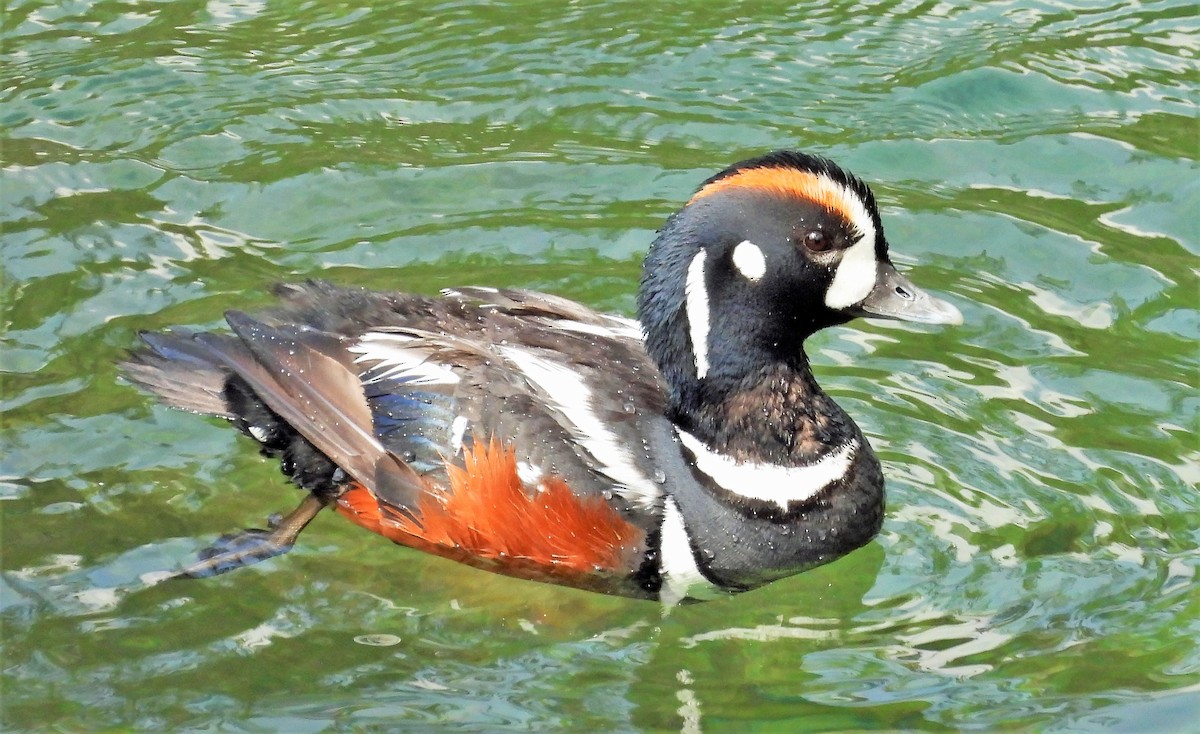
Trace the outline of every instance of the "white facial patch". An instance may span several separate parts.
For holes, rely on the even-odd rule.
[[[695,466],[718,486],[738,496],[776,504],[786,511],[790,502],[803,501],[811,498],[831,483],[845,476],[853,464],[858,442],[852,439],[812,464],[800,466],[785,466],[752,462],[737,462],[728,456],[714,452],[699,439],[688,432],[676,429],[681,442],[695,457]]]
[[[849,215],[850,223],[862,236],[857,242],[845,250],[835,271],[833,279],[825,295],[825,303],[829,308],[838,310],[850,307],[864,300],[874,287],[877,279],[877,262],[875,252],[877,234],[871,216],[857,195],[843,187],[839,187],[844,211]]]
[[[864,237],[858,242],[845,250],[841,260],[836,268],[834,277],[825,295],[825,303],[830,309],[840,310],[854,305],[862,301],[874,288],[877,278],[877,264],[873,242]]]
[[[543,393],[549,403],[565,420],[580,444],[598,463],[597,469],[615,482],[627,499],[643,507],[653,507],[661,494],[660,488],[637,467],[630,452],[621,441],[596,414],[591,405],[592,391],[577,370],[546,360],[517,347],[501,347],[498,351],[523,373],[529,382]]]
[[[685,286],[685,305],[695,363],[697,378],[701,379],[705,377],[709,368],[708,356],[709,306],[705,280],[705,266],[706,251],[702,250],[694,256],[688,268]]]
[[[766,261],[762,250],[756,245],[748,240],[744,240],[734,248],[732,255],[732,262],[740,274],[752,282],[756,282],[762,278],[766,271]]]
[[[355,363],[375,362],[375,366],[370,367],[359,376],[365,384],[369,384],[395,378],[416,385],[431,385],[435,384],[454,385],[461,380],[450,366],[431,361],[431,355],[429,351],[413,344],[418,338],[402,333],[367,332],[348,350],[361,355],[355,359]]]

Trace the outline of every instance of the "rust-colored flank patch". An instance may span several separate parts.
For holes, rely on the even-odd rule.
[[[338,499],[338,510],[354,522],[397,543],[426,550],[461,561],[480,559],[498,562],[501,571],[508,562],[521,567],[537,566],[550,572],[565,571],[586,574],[624,570],[627,560],[643,539],[643,533],[600,498],[578,498],[560,478],[547,477],[537,492],[528,492],[518,477],[514,451],[495,442],[476,441],[473,449],[464,449],[463,467],[449,466],[450,490],[432,489],[420,498],[417,521],[380,505],[380,501],[365,488],[355,485]]]
[[[842,186],[827,178],[811,172],[785,167],[762,167],[746,169],[712,182],[700,189],[690,200],[689,204],[721,191],[740,188],[757,190],[779,196],[791,196],[812,201],[839,215],[847,222],[855,221],[853,213],[849,208],[845,191]]]

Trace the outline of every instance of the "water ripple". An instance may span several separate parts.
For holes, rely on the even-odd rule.
[[[1,94],[4,452],[0,460],[6,725],[14,729],[373,729],[552,730],[795,729],[798,721],[831,730],[956,728],[1078,730],[1116,724],[1186,731],[1194,707],[1200,625],[1191,599],[1199,561],[1196,340],[1200,336],[1194,82],[1200,25],[1193,3],[774,3],[755,7],[627,2],[552,4],[261,2],[146,3],[21,0],[5,7],[6,88]],[[740,157],[785,145],[831,154],[874,184],[900,267],[963,308],[967,324],[951,331],[866,322],[820,335],[809,344],[819,378],[865,429],[889,476],[889,514],[879,541],[833,565],[734,599],[672,611],[503,579],[397,549],[331,519],[305,534],[305,546],[256,570],[191,585],[149,583],[215,536],[260,520],[290,498],[273,469],[219,425],[154,407],[118,379],[113,366],[142,329],[219,324],[223,310],[265,305],[267,283],[314,275],[423,292],[471,281],[545,289],[630,313],[641,254],[663,219],[714,169]]]

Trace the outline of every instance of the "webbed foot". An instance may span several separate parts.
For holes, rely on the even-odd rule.
[[[296,509],[281,519],[274,519],[270,523],[270,529],[248,529],[225,535],[199,553],[201,559],[174,574],[170,578],[205,578],[254,564],[289,551],[302,530],[325,506],[325,500],[309,494]]]

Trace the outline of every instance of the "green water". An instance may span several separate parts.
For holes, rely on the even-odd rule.
[[[945,730],[1194,732],[1200,712],[1200,508],[1197,500],[1198,170],[1197,84],[1198,15],[1195,3],[526,3],[9,1],[4,9],[2,78],[3,454],[0,465],[2,727],[7,731],[502,731],[755,732]],[[271,465],[220,422],[164,409],[119,380],[113,364],[146,328],[219,325],[223,310],[263,307],[268,283],[310,277],[430,293],[453,284],[513,285],[547,290],[630,315],[642,253],[660,222],[710,173],[741,158],[786,145],[829,155],[873,183],[898,260],[918,282],[956,302],[967,324],[948,330],[859,321],[810,342],[819,378],[859,422],[884,460],[890,513],[878,541],[832,565],[732,599],[675,609],[497,577],[393,546],[332,515],[319,518],[292,554],[213,580],[147,586],[144,577],[184,562],[214,537],[289,507],[297,498]]]

